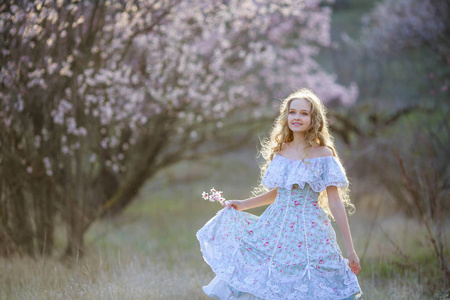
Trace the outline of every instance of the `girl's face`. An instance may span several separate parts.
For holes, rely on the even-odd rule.
[[[304,133],[310,127],[311,123],[311,103],[304,99],[296,99],[291,101],[289,108],[288,115],[288,125],[290,129],[295,133]]]

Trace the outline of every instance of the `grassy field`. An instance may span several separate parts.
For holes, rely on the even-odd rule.
[[[245,198],[251,194],[251,188],[257,184],[259,174],[253,151],[243,152],[199,163],[179,165],[161,174],[144,189],[138,199],[119,217],[113,220],[97,222],[86,235],[87,254],[70,264],[60,262],[57,257],[44,259],[29,259],[21,258],[0,260],[0,299],[187,299],[206,299],[201,289],[214,276],[202,258],[195,235],[196,231],[220,209],[220,205],[201,200],[200,195],[203,190],[209,190],[212,186],[224,191],[227,198]],[[421,229],[414,223],[398,215],[376,214],[371,210],[360,209],[349,219],[356,247],[362,261],[362,271],[358,277],[364,293],[363,299],[444,299],[444,291],[432,287],[439,287],[437,264],[425,249],[424,240],[420,238]],[[424,263],[408,268],[403,266],[403,259],[397,254],[389,239],[391,239],[402,248],[404,252],[419,258]],[[373,201],[382,199],[372,196]],[[256,215],[262,210],[253,210]],[[63,234],[60,238],[63,245]]]

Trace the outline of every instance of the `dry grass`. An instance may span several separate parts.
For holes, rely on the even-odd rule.
[[[131,251],[124,253],[116,251],[112,253],[103,253],[104,256],[92,255],[80,262],[75,266],[69,268],[55,261],[33,260],[15,260],[11,262],[2,261],[0,267],[4,273],[7,269],[7,279],[2,280],[0,294],[2,299],[202,299],[201,284],[207,280],[206,273],[198,272],[198,268],[194,268],[187,258],[180,254],[180,260],[176,266],[170,267],[165,263],[165,258],[160,256],[144,256]]]
[[[32,259],[28,258],[0,259],[0,299],[10,300],[19,299],[206,299],[201,289],[212,278],[213,274],[203,260],[194,234],[220,207],[200,199],[200,193],[212,186],[224,190],[226,198],[247,197],[258,180],[258,171],[250,152],[218,159],[202,164],[178,166],[162,174],[144,189],[140,198],[119,217],[113,220],[98,222],[91,229],[86,237],[87,251],[84,257],[69,263],[61,263],[56,257]],[[418,225],[399,215],[377,214],[371,209],[358,211],[350,220],[355,246],[363,260],[363,270],[358,277],[366,299],[445,299],[442,287],[439,283],[437,266],[430,256]],[[401,251],[422,261],[423,265],[409,266],[407,261],[397,253],[389,239],[395,242]],[[382,201],[381,196],[372,196],[369,201]],[[61,232],[59,244],[63,244],[64,237]]]

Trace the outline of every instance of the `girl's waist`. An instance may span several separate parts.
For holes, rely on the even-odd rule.
[[[304,197],[300,196],[292,197],[286,197],[282,195],[277,195],[277,196],[273,204],[277,205],[288,206],[309,206],[313,207],[318,206],[318,198],[316,197]]]
[[[295,185],[291,188],[292,189],[279,187],[277,191],[277,196],[289,198],[293,199],[294,198],[305,198],[305,197],[309,199],[318,199],[319,195],[320,194],[316,192],[309,187],[309,185],[304,187],[303,189],[298,186],[299,185]]]

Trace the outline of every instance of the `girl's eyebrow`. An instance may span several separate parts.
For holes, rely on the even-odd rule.
[[[301,109],[298,111],[303,111],[310,112],[310,111],[305,109]],[[294,108],[290,108],[289,111],[294,110],[295,112],[295,109]]]

